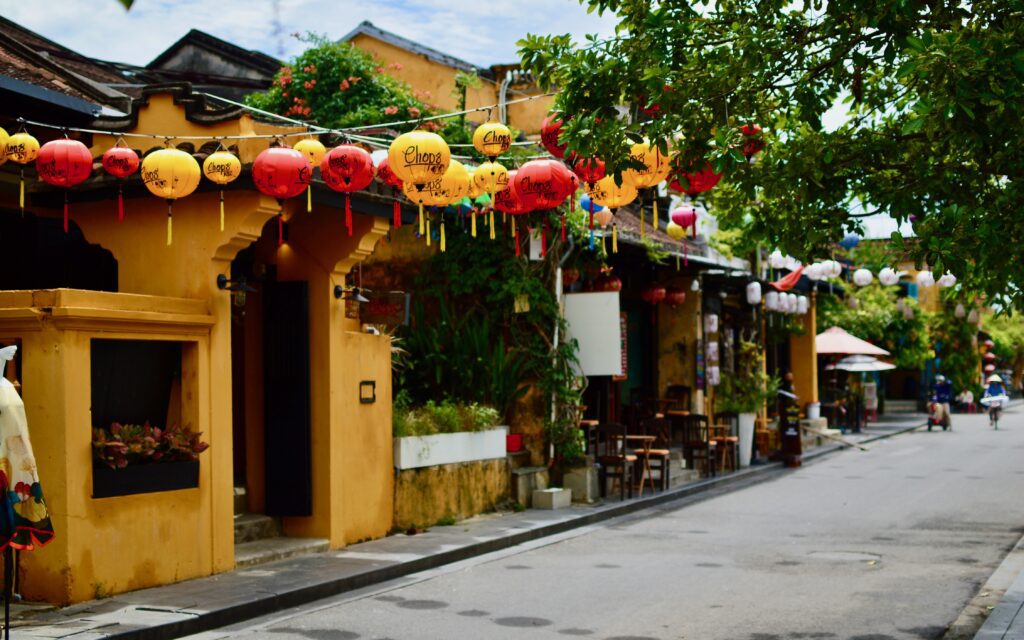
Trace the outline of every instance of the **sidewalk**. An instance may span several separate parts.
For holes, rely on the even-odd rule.
[[[608,502],[594,506],[575,505],[565,510],[488,514],[412,536],[400,534],[331,551],[299,557],[174,584],[136,591],[55,610],[42,611],[22,606],[12,626],[18,638],[67,638],[89,640],[105,638],[159,640],[177,638],[220,627],[386,581],[681,500],[731,491],[793,472],[777,462],[687,484],[665,492],[622,502]],[[912,415],[871,425],[870,429],[848,439],[863,443],[886,438],[915,429],[924,422],[921,415]],[[805,452],[804,460],[809,461],[846,447],[836,443]]]

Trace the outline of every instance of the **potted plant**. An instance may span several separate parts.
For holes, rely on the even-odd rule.
[[[749,466],[751,455],[756,415],[762,408],[765,402],[774,399],[779,387],[778,377],[769,376],[762,370],[760,346],[754,342],[740,341],[738,351],[738,367],[732,375],[724,376],[716,391],[716,407],[719,412],[736,413],[738,417],[739,453],[740,467]]]
[[[148,422],[140,425],[113,423],[109,429],[93,429],[93,498],[100,498],[198,487],[198,456],[210,446],[200,440],[200,433],[193,432],[186,427],[175,426],[164,429],[151,426]]]

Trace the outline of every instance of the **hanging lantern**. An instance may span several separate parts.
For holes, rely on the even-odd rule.
[[[957,303],[957,304],[954,310],[954,317],[958,319],[963,319],[966,315],[966,309],[962,303]]]
[[[982,343],[985,348],[989,350],[994,349],[995,345],[994,341],[990,339],[987,339]]]
[[[588,190],[592,190],[595,184],[599,181],[605,178],[606,172],[605,164],[602,160],[595,158],[590,158],[586,159],[580,159],[575,162],[573,166],[573,171],[580,181],[588,185]]]
[[[806,296],[800,295],[802,296],[798,296],[797,303],[797,313],[801,315],[805,314],[809,311],[809,307],[810,301]],[[850,299],[856,301],[855,297]]]
[[[189,195],[194,192],[200,182],[201,172],[200,166],[193,156],[183,151],[173,148],[163,148],[148,154],[141,162],[141,175],[143,183],[151,193],[167,201],[168,206],[167,227],[167,246],[173,242],[173,201]]]
[[[595,204],[615,209],[630,204],[638,195],[636,188],[625,182],[621,185],[616,185],[614,176],[607,176],[599,180],[588,189],[588,193],[591,199]]]
[[[870,285],[873,280],[873,276],[870,270],[864,268],[860,268],[855,271],[852,278],[855,285],[862,287]]]
[[[669,188],[679,192],[685,193],[692,197],[709,190],[718,184],[724,174],[720,173],[715,173],[710,163],[705,162],[704,167],[699,171],[690,173],[677,169],[672,173],[675,177],[669,184]]]
[[[282,209],[284,199],[295,197],[303,192],[310,184],[312,172],[306,155],[287,146],[267,148],[257,156],[252,167],[253,182],[260,192],[276,199]],[[284,244],[283,211],[279,210],[277,217],[278,221],[278,245]]]
[[[562,122],[558,114],[552,113],[546,117],[542,123],[540,134],[542,145],[546,148],[549,153],[558,158],[563,158],[567,145],[559,143],[559,138],[561,134]]]
[[[5,129],[0,128],[0,165],[6,163],[8,159],[6,152],[7,147],[10,137]]]
[[[594,217],[595,223],[602,227],[607,227],[612,222],[613,216],[613,212],[608,208],[603,208],[595,212]]]
[[[240,160],[232,153],[222,148],[209,155],[203,162],[203,173],[206,178],[217,184],[222,186],[232,182],[240,176],[242,168]],[[224,191],[222,187],[220,194],[219,212],[220,216],[220,230],[224,231],[225,210],[224,205]]]
[[[779,306],[780,294],[776,291],[772,290],[765,293],[765,307],[767,311],[777,311]]]
[[[933,273],[930,271],[922,271],[917,274],[916,279],[918,286],[923,287],[929,287],[934,285],[935,281]]]
[[[988,352],[983,355],[983,359],[987,362],[994,362],[996,359],[996,354],[990,351],[991,352]]]
[[[802,263],[791,256],[786,255],[784,259],[784,268],[791,271],[795,271],[801,267]]]
[[[786,261],[785,257],[780,250],[776,249],[770,255],[768,260],[771,268],[776,270],[784,268],[786,265]]]
[[[92,169],[92,157],[87,146],[79,141],[65,138],[50,141],[44,144],[37,153],[36,168],[39,178],[48,184],[67,189],[83,182],[90,176]],[[64,198],[63,221],[64,233],[68,232],[69,224],[67,192],[65,191]]]
[[[396,229],[401,226],[401,208],[396,191],[402,191],[404,186],[402,180],[396,176],[390,168],[390,164],[386,152],[383,152],[383,156],[376,165],[376,177],[393,190],[393,225]],[[371,159],[373,159],[375,154],[382,150],[378,150],[371,154]]]
[[[629,182],[638,189],[653,187],[666,179],[671,170],[671,165],[668,157],[661,153],[657,146],[651,147],[647,140],[643,142],[632,145],[629,157],[634,161],[644,164],[645,169],[628,169],[622,173],[623,180]]]
[[[803,273],[810,281],[818,281],[822,279],[823,275],[823,268],[821,263],[813,263],[804,269]]]
[[[696,237],[696,226],[698,214],[695,208],[689,205],[685,204],[673,210],[670,214],[671,222],[683,228],[690,228],[692,232],[693,237]]]
[[[671,221],[666,225],[666,233],[672,238],[676,240],[681,240],[686,237],[687,231],[683,227]]]
[[[309,162],[311,170],[319,165],[326,152],[326,148],[318,139],[310,137],[298,141],[293,148],[306,156]],[[307,196],[307,212],[312,212],[312,199],[311,184],[306,188]]]
[[[756,154],[763,150],[765,143],[762,134],[762,128],[757,124],[746,124],[741,127],[740,132],[744,136],[743,149],[743,153],[748,161]]]
[[[521,197],[514,185],[517,170],[508,171],[509,180],[506,188],[494,194],[494,208],[504,213],[515,215],[520,215],[530,212],[529,208]]]
[[[969,313],[967,317],[968,323],[975,325],[979,324],[980,316],[976,309],[972,309]]]
[[[656,283],[650,283],[641,293],[641,297],[647,304],[655,305],[666,299],[667,292],[665,287]]]
[[[956,276],[949,272],[947,272],[939,278],[937,282],[938,285],[943,288],[948,288],[952,287],[956,284],[957,280]]]
[[[38,140],[26,132],[22,131],[8,137],[4,150],[5,158],[21,165],[19,183],[19,207],[24,212],[25,194],[24,165],[35,160],[40,147]]]
[[[666,304],[673,308],[684,305],[686,298],[686,293],[684,289],[672,287],[667,290],[665,300]]]
[[[344,144],[331,149],[323,158],[320,165],[321,169],[321,175],[329,188],[345,194],[345,223],[348,235],[353,236],[353,226],[350,193],[365,189],[374,179],[374,169],[371,155],[359,146]]]
[[[495,162],[485,162],[478,166],[473,174],[473,178],[479,188],[485,192],[492,195],[508,187],[509,181],[509,171],[502,165]]]
[[[900,277],[899,273],[889,267],[887,267],[880,270],[878,274],[878,278],[880,283],[885,286],[892,286],[898,283]]]
[[[762,292],[760,283],[756,281],[752,281],[746,287],[746,299],[748,304],[753,305],[757,305],[761,303],[761,298]]]
[[[473,200],[486,193],[476,182],[475,177],[476,169],[468,171],[469,185],[468,197]]]
[[[605,274],[598,278],[595,284],[595,289],[598,291],[611,292],[617,292],[621,291],[622,287],[621,279],[616,276],[609,274]]]
[[[139,156],[133,149],[120,145],[124,142],[119,139],[117,143],[103,154],[101,161],[105,171],[118,179],[118,223],[123,222],[124,216],[123,179],[135,173],[139,169],[141,162]]]
[[[994,373],[996,369],[995,365],[993,364],[988,364],[984,366],[984,373],[989,374]]]
[[[498,157],[510,149],[512,142],[512,135],[510,129],[502,123],[488,122],[477,127],[473,135],[473,144],[476,150],[492,162]]]
[[[448,144],[437,134],[418,130],[400,135],[390,145],[388,158],[391,171],[406,184],[423,185],[444,175],[451,158]]]
[[[525,205],[532,210],[543,210],[552,208],[557,205],[556,200],[563,195],[563,189],[560,177],[552,165],[557,164],[553,161],[541,160],[533,160],[525,163],[519,168],[514,179],[514,187]]]
[[[833,260],[823,262],[823,264],[827,270],[827,277],[832,278],[838,278],[842,276],[843,269],[843,265],[837,261]]]
[[[700,284],[699,280],[695,278],[692,282],[691,287],[691,291],[695,292],[699,292],[701,290],[700,288]]]

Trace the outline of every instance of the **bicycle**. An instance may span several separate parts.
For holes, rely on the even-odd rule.
[[[990,425],[996,430],[998,430],[998,423],[1001,416],[1003,406],[1009,398],[1005,395],[991,396],[983,397],[980,402],[987,407],[990,420]]]

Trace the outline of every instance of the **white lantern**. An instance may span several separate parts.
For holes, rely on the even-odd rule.
[[[690,287],[692,292],[699,292],[700,290],[700,284],[699,280],[695,278],[692,282],[691,287]]]
[[[767,311],[777,311],[779,306],[779,300],[780,294],[775,291],[768,291],[765,295],[765,307]]]
[[[966,315],[966,311],[964,306],[962,303],[958,303],[955,308],[954,313],[954,317],[959,319],[963,319]]]
[[[784,259],[784,268],[785,268],[791,271],[795,271],[802,266],[802,263],[791,256],[786,255]]]
[[[967,321],[971,324],[978,324],[980,318],[977,309],[972,309],[967,317]]]
[[[938,279],[938,285],[943,288],[949,288],[955,285],[957,281],[956,276],[949,272],[947,272],[942,276]]]
[[[935,285],[935,280],[932,271],[927,271],[922,271],[917,274],[916,279],[918,286],[923,287],[929,287]]]
[[[827,261],[828,277],[833,278],[839,278],[842,274],[843,269],[842,264],[837,261],[833,260]]]
[[[786,293],[787,301],[787,313],[795,313],[797,310],[797,306],[798,304],[796,295],[791,293]]]
[[[887,267],[879,270],[878,278],[880,283],[885,286],[891,286],[897,284],[899,280],[899,274],[892,268]]]
[[[873,277],[871,271],[865,268],[860,268],[855,271],[853,275],[853,281],[855,285],[862,287],[871,284]]]
[[[809,309],[809,299],[805,296],[799,296],[798,301],[797,312],[802,315],[807,313]]]
[[[753,281],[748,284],[746,288],[746,295],[747,303],[751,305],[758,305],[761,301],[761,286],[759,282]]]
[[[823,266],[819,263],[813,263],[804,269],[804,273],[810,280],[815,281],[821,280],[823,276]]]
[[[785,267],[786,263],[786,259],[780,250],[776,249],[770,254],[769,259],[769,263],[772,269],[781,269]]]

